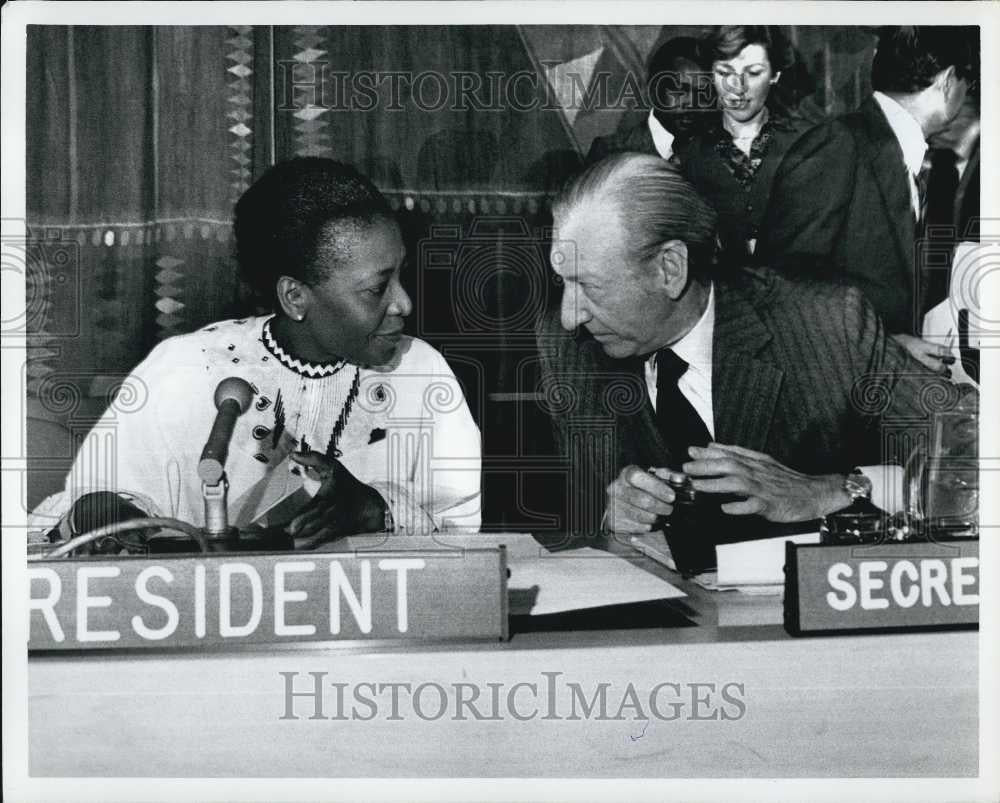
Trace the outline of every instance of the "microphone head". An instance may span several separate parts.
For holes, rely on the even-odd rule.
[[[236,418],[247,410],[252,402],[254,391],[248,382],[239,377],[227,377],[219,383],[214,394],[214,402],[218,411],[207,441],[202,451],[198,467],[198,473],[203,482],[214,486],[222,479],[230,440],[232,436]],[[232,409],[235,403],[237,410]]]
[[[252,401],[254,393],[249,383],[244,379],[237,377],[229,377],[222,380],[215,390],[214,399],[215,407],[219,410],[225,401],[236,401],[241,414],[248,409]]]

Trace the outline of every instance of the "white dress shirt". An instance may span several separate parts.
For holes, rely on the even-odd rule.
[[[665,159],[670,159],[673,154],[674,135],[664,127],[655,117],[653,110],[651,110],[647,120],[647,124],[653,140],[654,146],[661,157]]]
[[[678,389],[699,415],[711,436],[715,437],[712,398],[712,352],[715,314],[714,289],[712,285],[706,307],[701,317],[691,330],[670,347],[681,359],[688,363],[688,368],[678,381]],[[655,353],[648,358],[645,365],[645,377],[648,392],[655,411],[657,399],[657,362]]]
[[[923,132],[918,122],[905,108],[892,98],[875,90],[873,97],[882,110],[903,152],[903,161],[908,173],[912,208],[914,212],[915,218],[919,218],[920,209],[919,194],[916,178],[922,166],[927,148]]]

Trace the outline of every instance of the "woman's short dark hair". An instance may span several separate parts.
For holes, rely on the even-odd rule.
[[[320,246],[324,227],[335,222],[368,225],[380,218],[393,219],[393,214],[386,200],[370,180],[349,165],[325,158],[303,157],[279,163],[267,170],[242,196],[236,204],[234,222],[237,258],[243,279],[257,292],[271,301],[275,300],[276,282],[282,276],[291,276],[309,284],[326,278],[317,267],[317,251]]]
[[[716,61],[725,61],[733,58],[749,45],[756,44],[765,48],[773,72],[782,72],[782,77],[772,88],[768,96],[767,105],[776,111],[791,112],[802,98],[813,90],[812,81],[794,46],[779,26],[717,26],[709,31],[706,37],[705,50],[709,66]]]
[[[795,54],[790,42],[783,34],[778,26],[737,26],[716,26],[707,36],[707,55],[712,62],[731,59],[737,55],[748,45],[757,44],[765,48],[774,71],[785,70],[795,62]]]
[[[980,55],[979,32],[977,26],[884,26],[878,30],[878,42],[872,66],[871,81],[873,89],[877,91],[904,94],[919,92],[931,85],[938,74],[950,66],[954,66],[958,77],[967,80],[973,86],[978,82],[980,71]]]

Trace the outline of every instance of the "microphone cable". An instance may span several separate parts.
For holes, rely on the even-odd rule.
[[[156,527],[173,529],[183,533],[195,541],[203,554],[210,551],[204,534],[196,527],[178,519],[163,517],[147,517],[132,519],[107,525],[77,536],[46,553],[38,555],[30,555],[27,560],[34,561],[61,557],[70,553],[82,546],[95,540],[123,532]]]

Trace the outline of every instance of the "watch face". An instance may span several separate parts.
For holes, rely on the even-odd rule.
[[[821,532],[824,543],[841,544],[880,543],[884,541],[883,513],[867,499],[858,497],[848,507],[825,517]]]
[[[845,491],[853,498],[864,497],[870,497],[872,490],[872,484],[870,479],[862,473],[853,473],[848,475],[845,481],[844,486]]]

